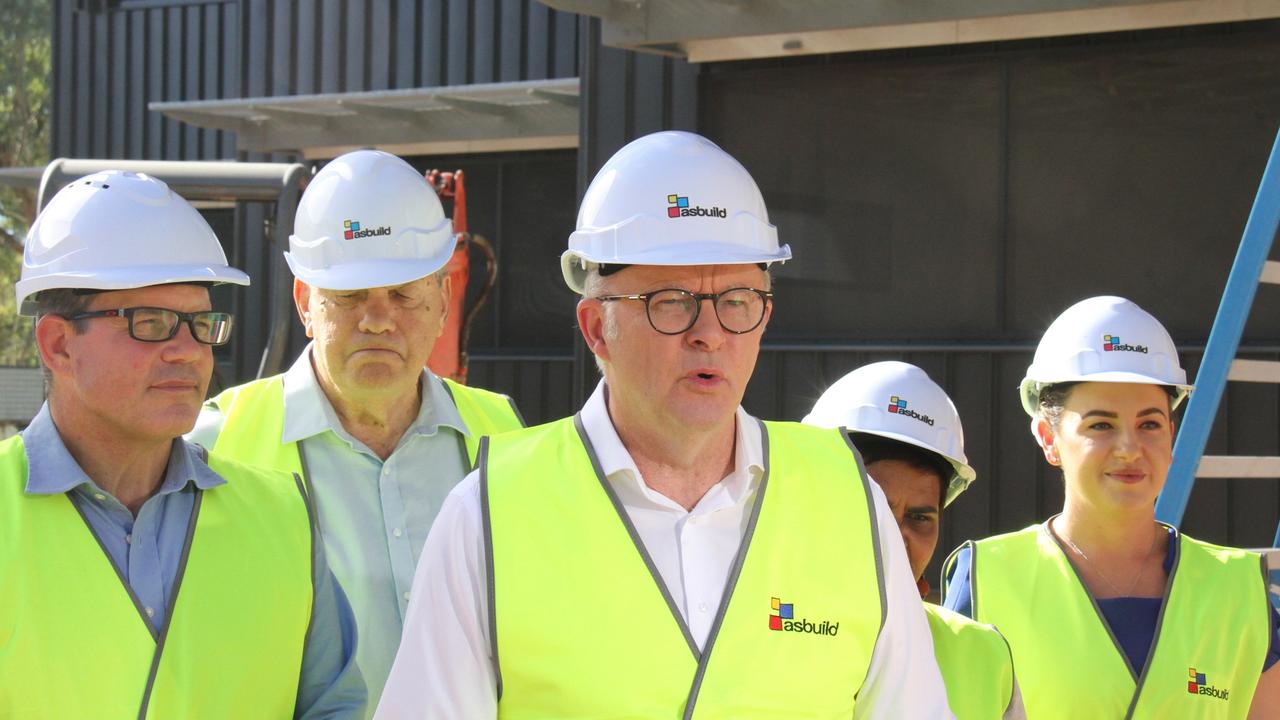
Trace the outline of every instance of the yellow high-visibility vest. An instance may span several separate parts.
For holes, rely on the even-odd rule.
[[[931,603],[924,603],[937,661],[945,684],[949,705],[958,720],[989,720],[1002,717],[1012,701],[1015,678],[1013,663],[1007,643],[996,629]]]
[[[1270,644],[1271,615],[1261,558],[1255,553],[1212,545],[1180,535],[1147,667],[1132,668],[1082,582],[1044,523],[972,543],[970,586],[975,620],[996,626],[1010,644],[1028,717],[1038,720],[1060,718],[1245,718]]]
[[[309,508],[297,478],[210,456],[209,463],[228,483],[198,493],[164,630],[157,634],[88,525],[66,494],[26,495],[27,463],[20,435],[0,443],[0,718],[63,720],[67,718],[285,718],[293,716],[312,604],[312,532]]]
[[[224,420],[213,450],[251,464],[305,475],[298,444],[281,442],[285,417],[282,375],[277,375],[228,388],[207,403],[221,412]],[[470,434],[464,441],[469,466],[473,465],[481,436],[497,434],[523,427],[523,422],[512,400],[505,395],[462,385],[447,379],[442,380]]]
[[[843,432],[787,423],[762,423],[766,470],[711,634],[700,652],[605,477],[577,417],[487,439],[480,452],[480,485],[489,564],[491,623],[501,718],[850,718],[884,620],[885,600],[878,535],[867,478]]]

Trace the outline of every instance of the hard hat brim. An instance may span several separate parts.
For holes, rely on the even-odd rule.
[[[719,242],[684,247],[679,257],[674,259],[665,252],[635,253],[622,256],[600,257],[572,248],[561,255],[562,274],[568,287],[578,294],[583,294],[586,276],[589,268],[595,265],[605,264],[645,265],[678,267],[703,265],[768,264],[785,262],[792,258],[789,246],[784,244],[775,253],[737,250]]]
[[[418,260],[396,259],[384,259],[345,263],[322,269],[310,269],[305,267],[287,251],[283,255],[296,278],[313,287],[331,290],[356,290],[403,285],[431,275],[444,268],[454,253],[454,247],[451,243],[432,257]]]
[[[190,283],[209,284],[226,283],[247,286],[251,283],[249,276],[238,269],[226,266],[194,265],[166,265],[162,266],[134,266],[79,272],[62,272],[19,281],[15,286],[16,300],[20,316],[34,316],[36,312],[35,296],[41,291],[57,289],[81,289],[105,291],[131,289],[161,285]]]
[[[1143,374],[1119,371],[1110,371],[1044,381],[1037,380],[1030,377],[1024,378],[1019,388],[1020,398],[1025,412],[1034,419],[1038,414],[1039,395],[1042,389],[1049,386],[1066,383],[1081,383],[1088,382],[1140,384],[1173,387],[1179,391],[1172,400],[1171,409],[1176,409],[1179,405],[1194,389],[1194,384],[1173,382]]]
[[[852,432],[865,434],[892,440],[916,447],[938,456],[947,462],[953,469],[953,475],[949,478],[944,478],[944,484],[946,488],[943,506],[947,506],[976,479],[976,471],[967,462],[967,458],[954,458],[910,436],[890,431],[877,430],[873,431],[864,429],[846,427],[841,430],[847,434]],[[811,424],[810,417],[806,416],[801,422],[807,424]]]

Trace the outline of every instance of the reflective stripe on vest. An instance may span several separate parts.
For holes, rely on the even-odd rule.
[[[1151,653],[1144,668],[1132,668],[1074,568],[1044,524],[974,543],[970,582],[975,618],[998,628],[1011,645],[1027,716],[1033,718],[1245,718],[1267,651],[1271,629],[1270,610],[1258,554],[1216,546],[1179,535],[1176,554],[1166,589]]]
[[[304,462],[297,443],[282,443],[285,414],[282,375],[276,375],[227,389],[208,402],[222,413],[224,421],[213,449],[246,463],[305,475]],[[453,401],[469,433],[462,442],[469,466],[473,465],[481,436],[501,433],[523,427],[523,422],[512,400],[507,396],[481,389],[464,386],[445,379],[443,385]]]
[[[705,650],[700,652],[611,486],[605,479],[578,416],[486,440],[480,450],[480,487],[488,556],[490,625],[501,718],[641,718],[850,717],[884,619],[884,592],[877,528],[866,479],[844,433],[788,423],[762,423],[765,471],[754,498],[751,515]]]
[[[155,634],[143,610],[68,495],[26,495],[27,458],[19,436],[0,443],[0,691],[0,718],[73,718],[293,717],[312,600],[312,531],[308,507],[293,477],[265,472],[212,456],[209,466],[228,480],[227,484],[197,494],[165,626]]]
[[[924,603],[937,659],[946,688],[949,706],[958,720],[990,720],[1001,717],[1011,704],[1013,694],[1014,670],[1008,646],[1003,637],[993,628],[931,603]]]

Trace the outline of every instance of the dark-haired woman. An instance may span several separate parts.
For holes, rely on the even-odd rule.
[[[1275,614],[1268,600],[1264,567],[1258,554],[1197,541],[1154,519],[1154,503],[1165,482],[1172,455],[1174,409],[1191,390],[1168,333],[1156,319],[1128,300],[1096,296],[1070,307],[1047,329],[1021,387],[1022,404],[1032,418],[1032,431],[1048,462],[1064,471],[1064,510],[1040,525],[964,545],[948,561],[945,606],[997,627],[1010,643],[1028,718],[1280,718],[1280,656]]]

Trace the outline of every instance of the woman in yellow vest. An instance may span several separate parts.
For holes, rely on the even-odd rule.
[[[866,365],[845,375],[825,391],[803,422],[821,427],[844,428],[861,455],[867,471],[884,492],[899,528],[922,599],[929,594],[929,583],[922,578],[937,546],[941,511],[967,488],[977,475],[964,454],[961,420],[949,396],[922,369],[904,362],[890,361]],[[924,605],[950,708],[959,720],[1012,720],[1025,717],[1008,644],[995,629],[928,602]]]
[[[1280,718],[1280,675],[1275,613],[1269,605],[1261,560],[1257,554],[1196,541],[1155,520],[1154,503],[1167,477],[1174,434],[1173,411],[1191,390],[1171,339],[1160,322],[1127,299],[1096,296],[1071,306],[1047,329],[1021,387],[1022,404],[1032,418],[1032,431],[1047,461],[1064,472],[1064,511],[1039,525],[963,545],[947,562],[948,585],[944,605],[998,628],[1010,643],[1028,716],[1034,720],[1061,718]]]

